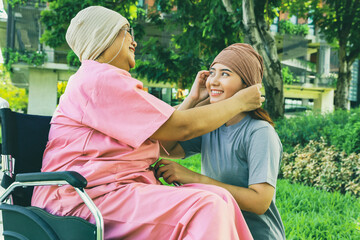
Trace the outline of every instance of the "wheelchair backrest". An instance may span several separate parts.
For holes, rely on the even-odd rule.
[[[14,172],[14,176],[19,173],[38,172],[41,170],[43,153],[47,143],[51,117],[49,116],[42,116],[18,113],[12,111],[8,108],[2,108],[0,111],[0,116],[2,135],[2,155],[9,155],[15,159]],[[7,188],[13,180],[4,174],[4,176],[1,186]],[[33,191],[26,191],[28,200],[24,203],[18,203],[21,205],[28,205]],[[12,196],[15,204],[17,200],[16,194]],[[21,196],[22,200],[23,196]]]

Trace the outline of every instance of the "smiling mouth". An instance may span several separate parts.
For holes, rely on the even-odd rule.
[[[222,94],[223,92],[224,91],[216,90],[211,90],[211,96],[217,96]]]
[[[130,47],[129,49],[133,52],[135,53],[135,48]]]

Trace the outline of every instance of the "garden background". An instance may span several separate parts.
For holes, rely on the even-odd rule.
[[[266,87],[267,101],[265,106],[276,119],[275,128],[282,142],[284,151],[276,194],[276,202],[283,220],[287,239],[360,239],[360,109],[343,110],[343,105],[338,100],[335,112],[324,114],[308,111],[284,118],[283,98],[274,95],[274,102],[271,93],[274,89],[282,92],[281,84],[292,84],[300,81],[285,67],[280,67],[277,55],[267,57],[275,59],[272,65],[276,70],[273,83],[270,75]],[[138,76],[159,81],[173,81],[180,87],[189,88],[197,71],[207,66],[218,52],[230,43],[243,40],[253,32],[241,21],[244,10],[240,4],[255,1],[221,1],[217,0],[199,1],[171,1],[159,0],[156,7],[171,15],[176,4],[177,10],[172,19],[164,17],[159,11],[147,12],[135,6],[148,1],[123,1],[121,6],[115,1],[80,1],[52,0],[48,10],[43,12],[41,21],[46,25],[46,30],[41,38],[41,43],[55,48],[64,44],[64,32],[70,19],[80,8],[96,4],[104,4],[120,12],[131,20],[136,32],[136,39],[140,39],[145,32],[141,24],[137,24],[137,18],[152,22],[165,32],[170,30],[166,26],[182,27],[182,33],[171,37],[169,47],[165,49],[161,43],[162,39],[151,38],[144,42],[142,50],[146,56],[139,61],[135,71]],[[356,0],[327,1],[329,8],[316,9],[318,1],[259,0],[256,9],[258,14],[255,19],[258,24],[271,24],[280,8],[300,17],[311,13],[314,21],[318,20],[317,26],[323,29],[322,33],[334,48],[341,49],[345,46],[345,62],[352,64],[353,57],[357,58],[359,53],[358,40],[360,24],[342,24],[341,26],[357,25],[355,29],[342,34],[343,39],[339,39],[339,34],[345,29],[337,28],[335,19],[331,19],[338,8],[338,14],[352,13],[348,9],[356,12],[357,7],[347,8],[341,4],[353,4]],[[30,65],[41,65],[45,59],[43,54],[37,55],[33,52],[11,52],[9,48],[10,61],[4,65],[0,64],[0,96],[8,100],[13,111],[26,112],[28,101],[28,89],[15,87],[10,80],[11,64],[24,61]],[[290,21],[279,22],[279,34],[307,35],[309,29],[302,25],[293,25]],[[201,171],[200,154],[185,160],[175,160],[197,172]],[[67,56],[69,65],[78,66],[79,64],[75,55],[70,51]],[[58,82],[58,99],[64,91],[67,82]],[[339,89],[345,87],[336,85],[348,81],[339,75],[334,84]],[[271,47],[270,41],[255,45]],[[352,22],[359,21],[359,15],[355,16]],[[226,3],[232,3],[232,8],[226,8]],[[126,9],[136,9],[136,14],[132,13]],[[14,0],[13,4],[26,2]],[[344,74],[348,77],[350,67]],[[344,15],[340,19],[349,19]]]

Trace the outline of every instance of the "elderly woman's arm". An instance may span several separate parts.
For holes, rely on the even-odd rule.
[[[259,108],[264,100],[261,96],[260,85],[254,85],[238,92],[231,97],[217,103],[181,111],[175,110],[171,117],[150,137],[153,139],[171,141],[184,141],[207,133],[216,129],[226,122],[228,121],[241,112],[247,112]]]

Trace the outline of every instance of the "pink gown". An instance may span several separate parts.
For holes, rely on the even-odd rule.
[[[77,73],[70,78],[66,90],[52,119],[48,142],[44,155],[42,171],[46,172],[57,171],[77,171],[87,179],[88,184],[85,190],[100,210],[104,219],[106,239],[216,239],[253,239],[237,204],[229,192],[219,187],[199,184],[189,184],[178,187],[163,186],[148,167],[159,158],[159,142],[148,138],[173,114],[174,108],[149,94],[142,89],[142,83],[134,78],[127,72],[109,65],[89,60],[83,62]],[[93,223],[95,222],[90,212],[72,187],[68,186],[35,187],[32,204],[56,215],[64,216],[69,215],[81,217]]]

